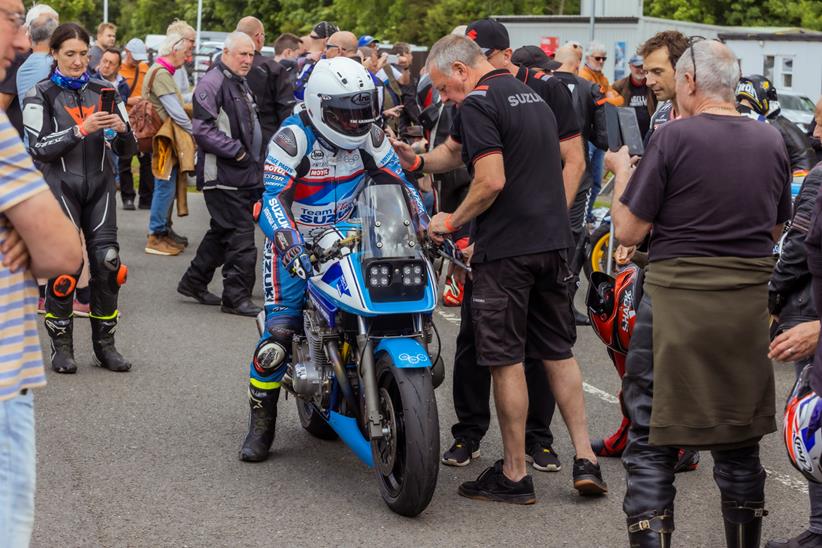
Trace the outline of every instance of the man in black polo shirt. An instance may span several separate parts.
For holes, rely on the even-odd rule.
[[[580,370],[572,355],[575,331],[567,285],[569,273],[565,255],[571,240],[562,170],[556,117],[540,96],[505,69],[495,70],[476,43],[462,36],[448,35],[432,47],[428,62],[431,79],[443,99],[461,103],[459,127],[463,160],[474,172],[469,194],[453,214],[436,214],[428,228],[435,239],[473,221],[472,236],[475,247],[472,259],[474,288],[471,303],[478,366],[490,367],[505,456],[475,481],[462,484],[459,491],[465,497],[525,504],[536,502],[532,482],[525,469],[525,428],[528,400],[523,364],[525,357],[542,360],[579,458],[574,463],[574,486],[583,494],[604,494],[607,490],[589,443]],[[434,164],[446,164],[448,152],[428,155]]]

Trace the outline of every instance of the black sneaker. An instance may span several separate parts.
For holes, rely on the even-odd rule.
[[[131,210],[131,211],[135,210],[135,207],[133,199],[128,198],[124,198],[126,199],[123,199],[123,210]]]
[[[472,460],[480,457],[479,443],[468,440],[455,439],[452,445],[443,455],[441,461],[445,465],[461,467],[467,466]]]
[[[768,542],[765,548],[817,548],[822,547],[822,535],[814,533],[809,530],[807,530],[802,533],[789,539],[774,539]]]
[[[698,466],[700,458],[699,451],[680,449],[678,455],[678,459],[674,469],[675,473],[687,472],[696,470]]]
[[[558,456],[551,446],[541,446],[537,445],[530,451],[526,454],[525,458],[527,462],[531,462],[534,468],[540,471],[547,472],[557,472],[561,470],[561,464]]]
[[[498,460],[493,466],[488,468],[474,481],[465,482],[459,486],[458,491],[460,495],[470,499],[502,502],[525,505],[534,504],[536,501],[532,478],[529,474],[517,482],[508,479],[503,472],[503,460]]]
[[[608,490],[607,485],[602,477],[600,466],[587,459],[580,459],[574,458],[573,471],[574,488],[578,490],[579,494],[583,496],[591,496],[604,495]]]

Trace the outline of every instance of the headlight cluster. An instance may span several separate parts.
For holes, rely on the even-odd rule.
[[[375,289],[382,289],[387,288],[395,283],[400,283],[407,288],[423,286],[426,282],[425,267],[422,263],[416,262],[410,263],[406,262],[397,264],[387,263],[374,263],[368,266],[367,271],[367,278],[369,287]]]
[[[424,279],[423,276],[423,269],[421,265],[417,264],[412,265],[408,264],[402,267],[402,283],[406,286],[415,286],[422,285]]]
[[[387,287],[390,285],[392,277],[392,270],[391,266],[384,264],[375,264],[369,267],[369,283],[370,287]]]

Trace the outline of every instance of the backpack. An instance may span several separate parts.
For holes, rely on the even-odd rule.
[[[163,122],[156,110],[147,97],[148,94],[143,94],[139,100],[132,106],[128,113],[130,124],[134,135],[137,140],[139,153],[150,153],[152,150],[152,142],[154,137],[161,127]],[[148,90],[150,95],[156,74],[163,68],[158,68],[151,76],[148,83]]]

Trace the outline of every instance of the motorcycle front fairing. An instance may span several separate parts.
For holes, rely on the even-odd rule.
[[[435,274],[431,265],[425,255],[406,201],[405,191],[399,183],[377,184],[368,179],[358,198],[356,210],[347,221],[336,225],[331,236],[341,240],[356,232],[359,225],[359,240],[344,257],[321,265],[320,273],[309,280],[309,292],[316,297],[321,295],[343,310],[356,315],[370,317],[381,315],[406,314],[430,314],[436,306]]]

